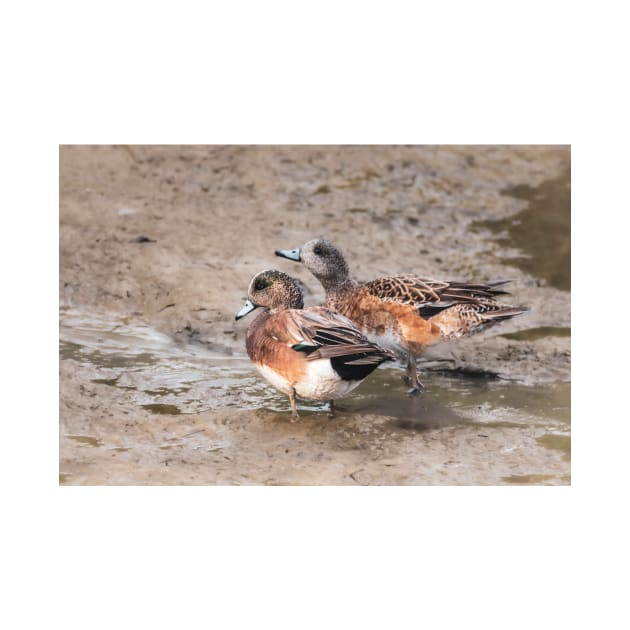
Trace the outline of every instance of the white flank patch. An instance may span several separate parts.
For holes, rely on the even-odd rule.
[[[361,381],[351,381],[343,380],[333,369],[329,359],[321,359],[307,362],[307,370],[302,380],[295,385],[296,393],[303,398],[314,400],[330,400],[343,397],[359,385]]]
[[[256,367],[263,377],[274,387],[283,393],[289,395],[291,388],[289,381],[283,377],[274,370],[268,366],[255,363]]]
[[[307,362],[307,367],[305,375],[295,386],[296,394],[304,399],[325,401],[344,397],[363,381],[351,381],[343,380],[334,370],[328,358]],[[267,365],[254,364],[259,372],[271,385],[284,394],[289,395],[291,388],[290,382]]]
[[[369,340],[378,345],[393,352],[397,355],[403,357],[407,357],[407,351],[402,344],[399,336],[389,329],[383,334],[368,333],[365,329],[361,331]]]

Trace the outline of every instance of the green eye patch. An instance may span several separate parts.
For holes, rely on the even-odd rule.
[[[254,288],[257,292],[258,291],[262,290],[270,286],[271,282],[263,278],[259,278],[255,281]]]

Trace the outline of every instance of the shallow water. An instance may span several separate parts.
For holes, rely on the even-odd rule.
[[[71,312],[63,314],[60,326],[60,356],[62,360],[72,360],[84,365],[93,372],[92,382],[125,390],[133,404],[151,413],[178,416],[192,415],[219,408],[264,409],[289,415],[288,399],[260,378],[245,354],[229,356],[210,351],[200,345],[180,347],[169,337],[155,331],[140,322],[110,319]],[[490,379],[427,373],[423,379],[427,389],[424,396],[410,399],[400,378],[401,370],[381,367],[348,397],[335,403],[339,419],[372,414],[387,416],[392,427],[414,432],[428,431],[433,427],[464,425],[478,427],[481,436],[495,427],[534,426],[544,431],[538,442],[544,448],[561,450],[565,459],[570,460],[570,384],[562,383],[540,386],[532,386]],[[298,400],[301,418],[326,416],[327,404]],[[65,435],[87,448],[102,446],[102,441],[89,436]],[[522,480],[503,479],[507,483],[527,483]]]
[[[511,333],[501,334],[500,336],[507,339],[522,341],[532,341],[549,337],[571,337],[571,327],[561,327],[543,326],[541,327],[531,328],[518,331]]]
[[[474,224],[472,229],[488,229],[496,235],[495,240],[507,250],[515,252],[505,261],[538,278],[544,278],[548,284],[563,290],[569,291],[571,286],[570,262],[571,250],[570,230],[571,208],[570,168],[559,178],[545,181],[539,187],[533,187],[523,184],[504,190],[503,194],[527,201],[527,207],[515,215],[501,221],[485,221]]]

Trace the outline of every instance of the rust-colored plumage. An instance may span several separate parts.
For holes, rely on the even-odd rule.
[[[457,338],[477,332],[490,325],[528,311],[526,307],[502,305],[495,300],[497,296],[507,294],[502,288],[507,282],[477,283],[447,282],[428,279],[409,274],[382,278],[360,284],[350,276],[349,268],[340,250],[327,240],[319,239],[308,242],[300,249],[275,251],[278,255],[302,262],[320,280],[326,291],[325,306],[346,316],[365,334],[371,339],[407,355],[407,377],[413,385],[412,393],[423,389],[416,372],[416,358],[430,345],[443,340]]]
[[[392,354],[369,341],[347,318],[324,307],[302,308],[302,295],[295,281],[285,274],[275,271],[266,271],[256,275],[250,284],[248,301],[236,318],[238,319],[260,305],[266,309],[249,326],[246,337],[246,348],[249,356],[259,370],[275,387],[289,396],[295,416],[295,394],[314,400],[331,400],[346,395],[383,362],[394,358]]]

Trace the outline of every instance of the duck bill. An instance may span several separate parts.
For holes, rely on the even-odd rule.
[[[289,250],[276,250],[275,255],[299,262],[301,261],[301,249],[299,248]]]
[[[245,316],[258,307],[254,304],[248,299],[245,304],[241,309],[235,316],[235,320],[239,320],[241,318]]]

